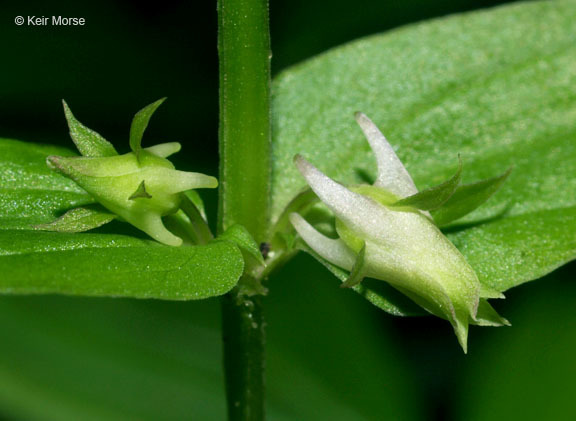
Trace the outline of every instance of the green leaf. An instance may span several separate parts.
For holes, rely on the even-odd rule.
[[[576,205],[572,207],[534,212],[513,216],[498,218],[483,224],[460,227],[448,233],[448,237],[460,250],[475,270],[481,282],[493,290],[503,291],[528,281],[542,277],[574,258],[576,247]]]
[[[145,107],[137,113],[133,119],[130,130],[130,139],[129,141],[131,150],[138,155],[141,149],[141,143],[143,135],[148,125],[150,119],[156,110],[167,98],[163,98]]]
[[[175,421],[192,417],[203,420],[222,419],[225,413],[225,398],[222,392],[221,347],[217,299],[192,303],[155,300],[103,299],[55,296],[3,296],[0,311],[0,333],[4,339],[0,352],[0,399],[3,419],[58,421],[101,421],[152,420]]]
[[[48,155],[71,156],[75,155],[70,150],[58,147],[35,144],[6,139],[0,139],[0,229],[32,229],[33,225],[46,224],[50,223],[69,209],[94,203],[92,197],[68,178],[64,177],[49,169],[46,163],[46,159]]]
[[[101,226],[110,222],[116,218],[116,215],[112,214],[104,209],[99,207],[84,207],[80,208],[76,208],[69,211],[54,221],[48,224],[40,224],[33,227],[38,230],[73,233],[87,231]]]
[[[76,295],[152,298],[175,300],[201,299],[224,294],[235,286],[243,271],[243,258],[237,247],[224,241],[203,246],[175,247],[164,246],[154,242],[121,235],[79,234],[2,230],[0,234],[0,292],[7,294],[29,294],[54,293]]]
[[[480,206],[494,194],[503,184],[510,174],[512,167],[509,170],[499,176],[484,180],[475,183],[459,186],[447,202],[443,204],[440,208],[435,210],[432,214],[437,225],[441,227],[466,215]]]
[[[574,215],[576,200],[576,41],[572,31],[567,31],[576,19],[576,3],[571,1],[521,3],[484,11],[453,16],[402,28],[383,35],[372,36],[335,49],[286,71],[277,78],[274,85],[272,220],[277,221],[286,206],[306,185],[291,161],[295,154],[302,154],[330,177],[349,184],[362,182],[363,171],[375,179],[375,162],[367,143],[353,121],[353,113],[359,110],[368,115],[383,131],[421,190],[438,183],[450,176],[450,157],[459,152],[466,161],[465,183],[493,177],[505,168],[514,166],[514,171],[494,196],[483,206],[463,218],[458,232],[449,235],[477,272],[484,284],[498,291],[538,278],[576,257],[576,219]]]
[[[96,132],[86,127],[76,119],[65,101],[63,100],[63,105],[66,119],[67,119],[71,137],[79,151],[83,156],[90,157],[101,157],[114,156],[118,154],[113,145]]]
[[[219,240],[229,242],[238,246],[244,255],[253,261],[254,264],[261,265],[265,265],[264,260],[258,244],[250,234],[245,227],[237,224],[229,228],[216,239]]]
[[[0,308],[0,401],[3,419],[57,421],[147,421],[222,420],[226,418],[225,395],[222,388],[220,301],[179,302],[52,296],[3,296]],[[379,320],[376,310],[364,304],[361,298],[341,292],[336,284],[328,281],[330,275],[305,255],[281,273],[266,314],[272,327],[267,342],[268,403],[267,412],[273,421],[309,420],[324,419],[379,419],[384,405],[390,419],[413,420],[425,419],[425,409],[413,403],[423,395],[406,352],[398,347],[398,331],[386,321]],[[350,393],[350,378],[365,388],[362,393]],[[386,372],[387,376],[375,376],[374,372]],[[337,354],[325,349],[339,349]],[[346,332],[346,340],[342,341],[342,332]]]
[[[400,200],[393,204],[393,206],[409,206],[428,211],[437,209],[444,205],[452,196],[457,189],[461,179],[462,169],[462,162],[459,156],[459,166],[457,172],[448,180],[438,185],[419,192],[413,195]]]
[[[223,242],[191,247],[166,247],[155,242],[122,235],[78,234],[26,231],[36,225],[50,224],[67,210],[93,203],[93,199],[70,180],[48,169],[45,158],[50,155],[73,156],[70,150],[3,139],[0,142],[0,245],[0,292],[15,294],[44,293],[102,296],[117,296],[179,300],[198,299],[224,294],[235,286],[243,271],[244,264],[241,252],[235,245]],[[76,210],[57,222],[52,228],[60,230],[79,229],[78,225],[96,225],[95,218],[101,218]]]

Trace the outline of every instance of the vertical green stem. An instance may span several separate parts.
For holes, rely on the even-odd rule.
[[[220,124],[220,187],[218,232],[222,231],[234,224],[244,225],[259,243],[266,239],[269,217],[270,156],[270,45],[268,15],[268,0],[219,0]],[[237,288],[222,299],[223,323],[224,361],[229,420],[264,420],[264,409],[265,325],[262,312],[262,297],[251,297],[240,295]]]
[[[264,371],[265,367],[265,324],[262,309],[262,296],[247,297],[234,294],[227,294],[222,300],[223,337],[224,347],[224,364],[228,405],[228,420],[252,420],[257,421],[265,419]]]
[[[219,50],[220,72],[220,206],[219,232],[236,223],[243,224],[258,242],[264,241],[268,226],[270,163],[270,48],[267,0],[219,0]]]

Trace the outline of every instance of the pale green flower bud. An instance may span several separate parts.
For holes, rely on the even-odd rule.
[[[378,177],[373,186],[363,186],[348,188],[332,180],[299,155],[295,159],[296,165],[320,200],[335,214],[338,239],[331,239],[320,233],[298,214],[291,214],[291,222],[304,241],[322,258],[352,273],[344,285],[353,286],[368,277],[386,281],[428,311],[450,321],[462,347],[466,350],[468,324],[499,325],[508,323],[498,316],[485,299],[503,296],[497,292],[484,290],[474,271],[459,251],[436,226],[428,213],[409,206],[391,206],[398,200],[418,192],[409,174],[385,138],[371,121],[362,114],[357,114],[357,120],[367,137],[377,159]]]
[[[177,247],[182,244],[182,239],[171,233],[163,224],[162,217],[179,211],[183,192],[199,188],[215,188],[218,184],[216,178],[198,173],[178,171],[166,158],[180,150],[180,144],[175,142],[162,144],[142,149],[140,145],[141,136],[153,111],[161,104],[162,99],[144,109],[135,116],[131,132],[131,146],[134,151],[123,155],[118,155],[112,146],[98,134],[83,126],[76,120],[65,103],[65,109],[70,127],[71,135],[78,148],[86,156],[76,157],[49,156],[47,160],[48,165],[53,169],[72,179],[99,203],[114,214],[143,231],[159,242]]]

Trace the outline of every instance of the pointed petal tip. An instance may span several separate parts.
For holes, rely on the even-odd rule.
[[[367,120],[368,118],[364,113],[360,111],[356,111],[354,114],[354,116],[357,122],[360,123],[361,120]]]
[[[301,155],[299,154],[298,154],[294,156],[294,163],[297,167],[301,174],[305,177],[307,176],[307,175],[310,171],[311,170],[315,168],[312,164]]]
[[[376,126],[370,118],[365,114],[361,112],[357,111],[354,115],[356,121],[363,131],[367,134],[366,131],[377,130],[378,130]]]

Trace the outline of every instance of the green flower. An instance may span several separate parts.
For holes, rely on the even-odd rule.
[[[501,298],[503,294],[483,287],[474,271],[459,251],[437,227],[428,210],[430,206],[415,206],[408,203],[429,205],[443,195],[447,196],[444,202],[451,196],[446,191],[454,192],[460,179],[460,170],[454,178],[435,189],[419,193],[412,179],[390,145],[374,124],[363,114],[357,113],[357,120],[364,132],[377,159],[378,176],[374,184],[348,188],[336,182],[325,175],[301,156],[295,158],[296,165],[318,197],[335,214],[338,239],[332,239],[323,235],[298,214],[291,214],[291,222],[301,237],[319,256],[332,264],[350,272],[350,277],[342,286],[354,286],[367,277],[385,281],[406,295],[429,312],[450,321],[461,345],[466,352],[468,324],[500,326],[509,323],[501,318],[487,302],[486,298]]]
[[[204,188],[215,188],[218,184],[216,178],[198,173],[177,171],[167,157],[179,151],[181,147],[179,143],[166,143],[142,149],[140,145],[143,133],[152,114],[163,101],[162,99],[146,107],[135,115],[130,132],[130,144],[132,152],[120,156],[111,144],[95,132],[87,128],[77,121],[65,103],[64,107],[72,139],[83,156],[75,157],[49,156],[47,162],[50,167],[73,180],[91,195],[101,205],[114,215],[143,231],[159,242],[173,246],[182,245],[182,239],[171,232],[164,226],[162,217],[177,213],[185,197],[182,193],[193,189]],[[48,229],[59,224],[49,224],[39,228]]]

